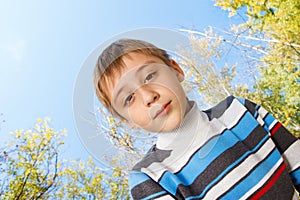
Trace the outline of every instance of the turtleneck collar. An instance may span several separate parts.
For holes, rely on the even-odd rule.
[[[197,133],[205,126],[207,126],[208,118],[206,114],[204,112],[200,111],[196,103],[192,101],[189,102],[189,103],[191,107],[190,111],[186,114],[181,123],[177,128],[172,131],[168,132],[159,133],[157,142],[156,147],[160,149],[172,149],[180,144],[181,147],[185,142],[192,142],[188,140],[190,139],[188,138],[194,138]]]

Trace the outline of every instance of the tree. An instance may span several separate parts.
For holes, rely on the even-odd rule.
[[[189,30],[181,29],[181,31],[188,32],[190,41],[190,48],[182,48],[180,52],[181,57],[176,58],[185,72],[186,77],[184,84],[185,89],[188,93],[199,94],[192,99],[198,101],[198,105],[202,105],[203,108],[212,106],[224,99],[231,94],[236,94],[236,91],[244,87],[241,85],[234,86],[232,83],[234,78],[237,73],[235,64],[230,65],[226,63],[222,66],[218,66],[222,57],[227,56],[223,54],[225,49],[222,45],[223,37],[218,36],[211,28],[203,33]]]
[[[183,84],[189,96],[198,101],[198,105],[204,109],[212,106],[223,99],[230,94],[247,98],[261,104],[288,127],[290,131],[299,137],[297,134],[299,127],[299,95],[299,82],[295,81],[294,74],[280,73],[280,70],[285,71],[289,66],[282,67],[276,70],[277,74],[268,72],[270,69],[264,58],[270,54],[268,49],[269,39],[258,38],[253,36],[249,36],[236,32],[236,28],[231,32],[224,31],[218,34],[211,28],[207,31],[203,32],[184,29],[179,30],[189,34],[191,48],[183,47],[176,57],[174,57],[185,71],[186,79]],[[104,133],[113,145],[123,150],[126,162],[132,157],[136,157],[129,162],[140,159],[155,139],[152,135],[139,130],[134,131],[111,116],[103,107],[99,106],[96,115],[99,115],[101,123],[99,127],[100,133]],[[273,85],[275,88],[271,93],[269,84]],[[237,58],[242,58],[243,63],[237,63]],[[282,81],[272,81],[275,78]],[[268,80],[268,84],[264,83],[264,80]],[[284,77],[289,75],[289,79]],[[124,162],[120,164],[124,167]],[[297,72],[299,78],[299,69]]]
[[[61,184],[58,191],[55,195],[55,197],[59,197],[59,199],[98,199],[108,199],[112,200],[123,199],[129,199],[128,181],[125,174],[119,166],[112,167],[112,171],[105,172],[95,165],[90,156],[86,163],[79,161],[71,161],[67,163],[69,165],[64,168],[64,172],[60,174],[64,180]]]
[[[230,12],[229,16],[238,15],[247,17],[244,23],[238,25],[233,28],[236,37],[248,39],[248,44],[255,48],[264,52],[262,56],[257,57],[260,76],[254,86],[254,91],[247,94],[260,103],[265,107],[299,138],[300,122],[300,72],[299,68],[300,64],[300,9],[299,2],[296,0],[243,0],[216,0],[216,5]],[[254,40],[260,42],[257,44],[253,44]]]
[[[200,94],[200,99],[204,102],[217,102],[222,99],[229,93],[238,96],[248,98],[260,104],[268,110],[294,134],[300,138],[300,115],[299,111],[300,105],[300,35],[300,8],[296,1],[292,0],[279,1],[225,0],[216,0],[216,5],[230,11],[230,16],[237,15],[243,18],[244,23],[236,25],[229,31],[219,31],[218,33],[211,29],[205,32],[183,29],[180,30],[190,34],[191,49],[184,48],[181,54],[184,58],[182,63],[187,70],[188,75],[192,74],[194,78],[193,82],[188,82],[191,88],[197,88]],[[233,59],[241,63],[237,63],[229,62]]]
[[[0,178],[0,198],[3,199],[94,199],[129,199],[127,180],[123,178],[124,176],[123,172],[119,167],[114,167],[112,172],[106,172],[95,165],[91,158],[86,162],[81,161],[63,161],[62,158],[61,148],[64,144],[62,139],[66,132],[65,130],[59,131],[55,131],[48,125],[49,119],[42,120],[40,118],[34,128],[26,131],[22,130],[18,130],[13,133],[14,137],[10,143],[2,151],[6,153],[5,159],[1,159],[2,171]]]

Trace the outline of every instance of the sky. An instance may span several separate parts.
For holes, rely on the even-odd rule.
[[[183,28],[203,31],[211,26],[221,29],[227,30],[232,22],[227,12],[213,6],[215,1],[207,0],[189,0],[185,1],[167,0],[161,1],[157,0],[149,1],[134,0],[122,1],[113,1],[91,0],[85,1],[73,0],[57,1],[59,0],[47,1],[30,0],[26,1],[9,0],[0,0],[0,113],[4,113],[1,117],[5,122],[0,124],[0,141],[2,142],[8,138],[9,133],[15,130],[32,128],[38,118],[50,117],[52,120],[50,124],[55,130],[67,129],[68,135],[65,141],[65,157],[84,159],[90,154],[83,146],[77,133],[72,106],[75,82],[82,66],[89,54],[100,44],[117,34],[139,28],[154,27],[176,30]]]

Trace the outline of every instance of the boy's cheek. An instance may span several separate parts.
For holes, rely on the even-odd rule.
[[[127,112],[128,119],[132,122],[139,125],[140,126],[146,126],[149,122],[149,113],[148,113],[140,107],[136,106],[130,106],[132,107],[128,107]]]
[[[142,117],[143,115],[141,111],[141,108],[135,108],[138,107],[134,105],[129,107],[119,108],[117,106],[116,110],[122,115],[123,119],[124,120],[121,120],[123,123],[130,124],[131,127],[134,122],[136,124],[139,120],[140,119],[144,118]]]

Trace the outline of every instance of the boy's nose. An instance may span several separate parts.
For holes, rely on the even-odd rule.
[[[159,99],[159,94],[150,88],[146,85],[142,87],[141,86],[138,90],[140,91],[138,91],[141,96],[142,100],[143,98],[144,105],[148,106],[148,107]]]

